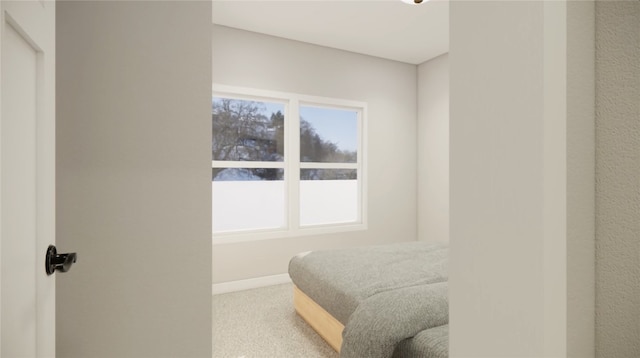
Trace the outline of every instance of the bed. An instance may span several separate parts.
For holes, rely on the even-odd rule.
[[[447,292],[448,270],[448,244],[438,243],[410,242],[406,243],[339,250],[318,251],[302,253],[292,258],[289,264],[289,274],[294,284],[294,306],[298,314],[344,358],[356,357],[385,358],[416,357],[443,358],[448,356],[448,305]]]

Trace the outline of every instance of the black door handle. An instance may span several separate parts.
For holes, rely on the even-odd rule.
[[[47,275],[52,275],[56,270],[61,272],[65,272],[69,271],[73,263],[77,262],[77,254],[73,253],[57,254],[57,248],[53,245],[49,245],[46,255],[45,260],[45,267]]]

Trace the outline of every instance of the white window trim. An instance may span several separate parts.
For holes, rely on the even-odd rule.
[[[367,165],[368,150],[367,135],[367,106],[365,102],[274,91],[217,84],[212,84],[213,96],[222,97],[232,96],[239,99],[262,100],[285,104],[285,118],[299,118],[298,107],[302,105],[340,109],[358,110],[358,144],[357,163],[300,163],[299,150],[291,150],[299,147],[300,136],[288,133],[299,133],[299,121],[285,120],[285,162],[277,162],[212,161],[212,166],[219,166],[241,168],[285,168],[285,180],[287,209],[285,227],[273,229],[252,229],[244,231],[238,231],[218,233],[212,233],[213,244],[221,244],[309,236],[325,235],[365,230],[368,228],[367,217],[368,206]],[[299,227],[299,185],[290,185],[290,182],[300,182],[300,170],[306,168],[351,169],[358,169],[358,193],[359,209],[357,222],[328,224]]]

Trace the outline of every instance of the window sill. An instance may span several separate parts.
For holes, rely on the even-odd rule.
[[[212,235],[213,245],[229,244],[245,242],[291,238],[309,236],[315,236],[335,234],[346,232],[364,231],[368,226],[364,223],[346,223],[344,224],[337,224],[316,226],[301,228],[294,230],[284,229],[262,230],[255,230],[243,232],[234,232],[215,234]]]

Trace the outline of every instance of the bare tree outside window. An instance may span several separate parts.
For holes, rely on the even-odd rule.
[[[261,102],[221,98],[215,98],[212,102],[212,159],[220,161],[284,161],[284,122],[283,107],[275,112],[269,113],[265,102]],[[279,107],[275,104],[270,104],[271,107]]]
[[[284,105],[263,102],[224,98],[214,98],[212,102],[212,159],[216,161],[237,161],[282,162],[284,158]],[[247,169],[217,167],[213,169],[213,180],[282,180],[282,175],[278,169],[271,168],[255,169],[251,170]]]
[[[214,98],[212,102],[212,158],[216,161],[249,161],[280,162],[284,161],[284,106],[265,102],[223,98]],[[338,143],[325,139],[332,133],[320,133],[313,124],[301,117],[300,122],[300,154],[301,162],[333,163],[357,163],[357,153],[355,149],[345,148]],[[301,172],[302,180],[316,180],[355,179],[355,172],[336,176],[335,171],[305,170]],[[274,170],[265,169],[260,171],[234,170],[238,180],[249,180],[253,177],[257,180],[282,180]],[[324,119],[328,118],[338,110],[303,107],[310,117]],[[225,168],[214,168],[213,180],[233,180],[230,170]],[[342,124],[356,128],[355,117],[352,123],[347,122]],[[218,179],[217,174],[223,171],[227,174]],[[334,131],[341,131],[339,126]]]

